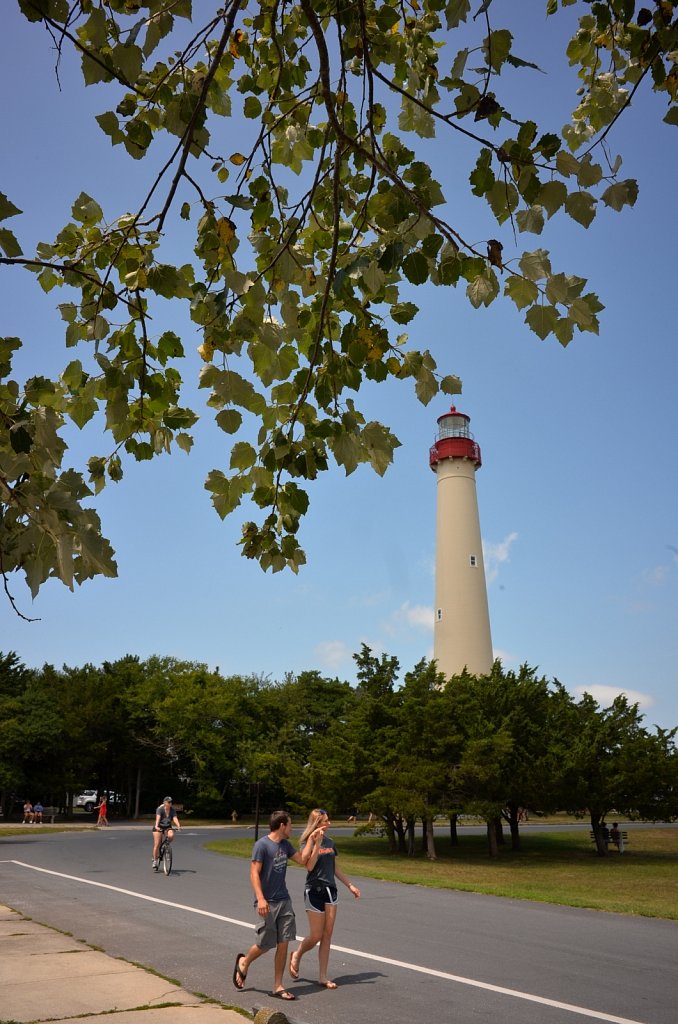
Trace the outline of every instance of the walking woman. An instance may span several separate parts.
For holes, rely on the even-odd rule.
[[[353,885],[337,865],[337,850],[334,842],[326,833],[331,823],[328,814],[324,809],[316,808],[310,814],[307,825],[300,839],[300,852],[308,841],[314,845],[307,863],[307,873],[304,895],[304,903],[308,918],[310,933],[308,937],[303,938],[297,950],[289,956],[289,973],[294,980],[299,978],[301,957],[319,943],[319,983],[327,989],[336,989],[336,983],[327,976],[330,947],[337,909],[337,894],[336,879],[342,882],[356,899],[360,898],[360,890]],[[322,830],[317,839],[313,840],[309,837],[318,829]]]

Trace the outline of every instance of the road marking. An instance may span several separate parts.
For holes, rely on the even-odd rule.
[[[46,874],[104,889],[137,898],[146,901],[178,909],[244,927],[254,930],[258,926],[243,921],[160,898],[93,880],[71,875],[40,867],[16,860],[11,860],[10,863]]]
[[[645,1024],[638,1021],[516,990],[426,967],[347,947],[332,944],[331,948],[335,951],[467,986],[535,1003],[613,1024]],[[4,862],[46,874],[104,889],[154,903],[254,930],[257,926],[247,922],[153,896],[115,886],[109,884],[40,867],[16,860],[8,860]]]

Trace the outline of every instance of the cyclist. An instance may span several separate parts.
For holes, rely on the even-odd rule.
[[[174,828],[180,830],[181,826],[173,806],[172,796],[166,796],[161,804],[156,810],[155,824],[153,828],[153,851],[152,868],[157,869],[159,861],[159,849],[163,833],[167,833],[168,840],[172,843],[174,836]]]

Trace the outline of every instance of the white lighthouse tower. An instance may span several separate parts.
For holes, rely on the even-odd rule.
[[[447,677],[461,673],[465,667],[473,676],[491,672],[493,657],[475,478],[476,471],[481,465],[481,453],[469,430],[470,417],[452,407],[449,412],[439,417],[437,438],[430,450],[430,465],[437,478],[437,489],[434,654],[439,670]]]

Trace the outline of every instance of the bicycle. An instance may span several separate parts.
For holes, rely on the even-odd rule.
[[[158,873],[161,863],[165,876],[169,875],[172,869],[173,858],[172,849],[172,845],[165,830],[163,834],[160,846],[158,852],[158,861],[156,866],[154,866],[154,870]]]

